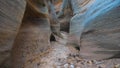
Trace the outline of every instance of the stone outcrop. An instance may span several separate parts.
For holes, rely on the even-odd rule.
[[[59,16],[65,15],[64,12],[67,8],[67,7],[72,8],[73,14],[73,15],[70,21],[70,35],[71,35],[68,43],[73,44],[73,46],[79,45],[80,43],[80,54],[84,57],[95,59],[102,59],[120,57],[119,54],[120,50],[119,41],[119,35],[116,34],[119,34],[119,28],[120,22],[119,24],[120,16],[119,11],[120,1],[118,0],[113,1],[111,0],[107,1],[101,0],[100,1],[94,0],[68,0],[64,0],[62,8],[59,14],[61,15]],[[76,41],[78,42],[75,42]],[[98,56],[100,57],[97,57]]]
[[[96,17],[92,22],[92,23],[86,26],[83,35],[82,33],[81,44],[81,54],[84,54],[82,55],[88,57],[86,58],[98,59],[105,58],[103,59],[108,58],[120,58],[120,44],[119,46],[120,42],[119,43],[120,39],[120,12],[119,14],[120,10],[120,7],[117,7],[115,8],[103,15]]]
[[[45,2],[41,0],[37,1],[31,0],[20,0],[22,1],[16,0],[10,1],[4,0],[6,1],[0,1],[0,6],[1,4],[0,11],[1,11],[0,14],[1,14],[0,19],[0,54],[0,60],[1,68],[4,67],[8,66],[8,68],[10,68],[7,64],[12,65],[12,68],[23,68],[21,67],[30,68],[34,68],[35,65],[39,64],[39,61],[41,57],[42,56],[48,51],[50,46],[50,42],[49,41],[51,32],[50,27],[50,25],[47,14],[48,14],[47,9],[45,5]],[[11,49],[12,47],[12,51],[11,53]],[[38,62],[36,60],[37,58]],[[9,61],[11,60],[12,62]],[[13,43],[14,41],[14,45]]]
[[[13,1],[5,0],[0,0],[0,64],[0,68],[2,68],[1,66],[7,66],[10,64],[5,62],[10,60],[7,59],[9,59],[11,50],[15,37],[16,36],[21,24],[22,19],[24,14],[25,8],[26,3],[25,0],[11,0]]]
[[[49,41],[50,31],[50,25],[48,21],[48,19],[45,14],[39,12],[42,10],[40,8],[38,13],[29,3],[28,3],[26,7],[25,15],[24,16],[21,27],[15,40],[15,44],[14,44],[12,52],[13,64],[12,63],[13,67],[11,68],[23,68],[21,67],[30,68],[38,67],[40,66],[36,64],[38,64],[42,54],[46,52],[50,46],[48,45],[50,45]],[[36,5],[35,6],[36,8]],[[37,7],[38,9],[38,6]]]
[[[54,16],[54,12],[53,13],[47,10],[53,9],[54,10],[54,8],[50,8],[50,6],[46,7],[45,0],[11,0],[13,1],[5,0],[0,0],[0,68],[40,68],[40,64],[41,58],[47,57],[48,53],[53,56],[55,56],[48,52],[50,52],[50,36],[52,32],[57,31],[58,31],[59,35],[60,26],[59,22],[56,17],[57,16],[53,17]],[[78,25],[79,26],[81,24],[74,24],[77,22],[75,21],[85,23],[87,19],[87,25],[84,26],[84,29],[80,38],[80,34],[76,33],[74,34],[77,34],[77,38],[81,39],[82,40],[79,40],[81,46],[80,47],[80,54],[83,58],[92,59],[101,59],[116,58],[120,58],[120,26],[120,8],[119,6],[115,6],[114,8],[109,7],[105,9],[112,9],[103,14],[95,15],[94,19],[89,20],[91,16],[98,12],[100,10],[94,10],[93,12],[94,7],[90,7],[91,4],[97,5],[97,4],[93,2],[96,0],[71,0],[72,4],[72,5],[69,4],[66,9],[61,17],[59,17],[59,12],[58,15],[59,19],[61,23],[61,30],[64,31],[69,32],[70,29],[73,29],[73,33],[74,33],[74,25]],[[62,39],[57,43],[66,43],[61,45],[66,45],[67,41],[71,40],[72,39],[76,44],[76,40],[73,37],[69,38],[69,35],[70,34],[65,33],[65,37],[70,39],[68,40],[65,38],[63,39],[59,38],[57,39]],[[55,50],[55,55],[59,56],[59,52],[63,55],[61,51],[56,52],[56,48]],[[56,27],[52,29],[50,27],[54,24],[59,27]],[[114,5],[114,0],[109,0],[112,5]],[[57,44],[55,44],[57,49],[60,50],[63,48],[60,45],[61,49],[57,48]],[[80,1],[85,3],[81,3],[75,4],[75,2],[80,2]],[[89,11],[91,11],[91,15],[89,15]],[[57,2],[59,3],[62,1],[60,0]],[[61,10],[56,9],[57,12]],[[76,6],[80,6],[77,9]],[[119,2],[116,3],[120,2],[119,0],[115,0]],[[81,9],[79,11],[79,8],[83,8]],[[65,51],[67,50],[63,49],[65,53]],[[43,63],[45,61],[42,59]],[[89,9],[87,11],[86,7],[87,8]],[[72,23],[73,20],[75,23]],[[107,6],[103,6],[101,7],[105,7]],[[98,7],[98,9],[102,9],[100,8]],[[76,15],[76,19],[75,17],[74,15]],[[52,53],[54,54],[54,50]],[[76,27],[75,27],[75,28],[80,29]],[[54,30],[54,31],[51,30],[55,29]],[[51,56],[48,57],[51,58]],[[47,8],[49,7],[50,9]],[[75,9],[70,9],[73,8]],[[71,11],[74,10],[73,12]],[[82,17],[83,19],[80,18]],[[72,32],[71,30],[70,33]]]

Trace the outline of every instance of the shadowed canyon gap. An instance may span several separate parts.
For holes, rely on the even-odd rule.
[[[120,26],[120,9],[119,4],[120,6],[120,0],[99,0],[101,1],[93,0],[63,0],[63,4],[62,8],[58,7],[57,12],[58,12],[58,16],[63,16],[57,19],[54,9],[53,5],[49,3],[46,4],[45,1],[41,0],[14,0],[10,1],[6,0],[0,0],[0,67],[3,68],[7,67],[8,68],[12,67],[13,68],[41,68],[39,64],[42,57],[43,57],[51,50],[50,37],[51,33],[55,35],[55,34],[61,37],[61,33],[59,32],[60,28],[60,25],[62,30],[70,30],[70,36],[71,36],[68,41],[76,43],[80,45],[80,55],[88,59],[88,58],[97,59],[116,58],[120,58]],[[76,38],[74,40],[74,37],[78,37]],[[73,45],[71,46],[77,46],[75,45],[77,44]],[[55,0],[50,0],[53,1]],[[50,7],[53,6],[52,8]]]

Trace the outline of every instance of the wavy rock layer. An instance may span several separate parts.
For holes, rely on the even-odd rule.
[[[90,58],[98,59],[105,58],[103,59],[108,58],[117,58],[119,57],[120,59],[120,44],[119,46],[120,42],[119,43],[120,39],[120,12],[119,14],[120,10],[120,7],[117,7],[112,10],[101,16],[96,17],[92,22],[92,23],[87,26],[86,27],[83,34],[82,33],[81,45],[82,45],[81,49],[81,53],[82,55],[87,57]]]
[[[6,0],[0,0],[0,68],[6,68],[4,67],[10,68],[10,65],[12,65],[12,68],[40,68],[40,64],[41,58],[49,58],[55,60],[51,57],[60,58],[60,56],[65,57],[63,56],[68,57],[67,50],[69,54],[69,50],[67,47],[67,49],[63,47],[63,51],[65,52],[65,56],[62,52],[62,48],[61,44],[59,50],[59,46],[57,46],[54,53],[54,48],[52,52],[53,53],[49,53],[50,42],[49,41],[51,32],[50,27],[50,22],[48,21],[46,8],[44,2],[43,4],[43,0],[26,0],[28,1],[22,0],[14,0],[10,1]],[[120,7],[114,7],[114,10],[113,8],[111,9],[111,5],[113,6],[115,4],[120,2],[119,0],[116,0],[117,2],[114,0],[109,0],[108,3],[104,0],[99,0],[102,2],[98,2],[94,3],[96,1],[94,0],[85,0],[87,1],[81,0],[71,0],[72,2],[73,7],[74,12],[73,13],[77,15],[78,13],[78,16],[74,17],[71,19],[72,15],[71,9],[68,9],[69,12],[66,10],[64,14],[66,14],[63,18],[60,19],[62,23],[61,24],[61,30],[68,31],[69,33],[69,23],[71,23],[71,21],[74,21],[74,23],[70,24],[70,28],[73,26],[73,34],[74,32],[74,28],[80,29],[78,28],[80,27],[74,27],[74,25],[80,25],[80,23],[78,24],[74,24],[80,22],[81,22],[86,24],[81,37],[81,44],[80,53],[84,58],[91,59],[97,59],[116,58],[120,58],[120,31]],[[104,1],[108,8],[102,9],[102,12],[103,11],[107,11],[105,10],[112,9],[106,12],[108,13],[106,13],[93,16],[96,13],[100,11],[95,8],[101,9],[101,8],[98,7],[107,7],[103,5],[97,7],[97,5],[99,5],[103,4],[102,1]],[[12,53],[12,63],[14,64],[10,64],[11,57],[10,56],[10,52]],[[49,65],[49,61],[53,62],[51,60],[46,60],[46,61]],[[81,1],[85,3],[80,3],[76,4],[76,3]],[[12,44],[13,46],[12,52],[11,52]],[[94,5],[90,7],[91,3],[92,4]],[[44,59],[42,59],[43,63],[44,64]],[[78,6],[78,8],[74,8],[76,6]],[[79,9],[79,8],[83,8],[79,10],[76,10]],[[110,1],[110,5],[108,4]],[[48,66],[44,65],[47,67],[50,67]],[[63,39],[62,42],[64,43]],[[13,44],[15,41],[14,46]],[[65,43],[63,46],[66,45]],[[57,43],[62,43],[60,42],[59,42]],[[51,54],[50,55],[50,56],[47,55]],[[79,35],[78,38],[80,37]],[[56,44],[55,45],[59,45],[57,44]]]
[[[13,1],[5,0],[0,0],[0,67],[1,68],[1,66],[4,66],[4,65],[6,61],[8,61],[10,54],[10,53],[13,43],[14,40],[19,28],[21,24],[22,19],[24,14],[26,2],[23,0],[11,0]],[[5,65],[6,66],[7,66],[9,65]]]
[[[120,57],[119,52],[120,54],[120,50],[119,41],[120,41],[119,36],[120,16],[119,12],[120,6],[119,8],[120,2],[119,0],[107,0],[109,1],[101,0],[100,1],[94,0],[66,0],[62,1],[64,2],[62,6],[62,10],[61,10],[64,14],[65,16],[70,15],[69,12],[67,13],[64,12],[69,10],[66,9],[70,8],[72,9],[73,15],[69,21],[70,25],[70,30],[70,34],[73,35],[71,39],[74,39],[74,40],[71,41],[69,38],[69,41],[75,43],[72,41],[76,40],[74,38],[75,36],[81,43],[80,54],[85,57],[93,59],[98,59],[115,58]],[[64,24],[66,24],[69,26],[68,24],[67,23],[68,21],[67,17],[64,19],[66,20],[60,21]],[[61,25],[62,27],[62,29],[67,29],[63,26],[65,25]],[[79,43],[80,42],[76,43],[79,44]],[[81,41],[80,39],[81,36]],[[82,33],[82,37],[81,35]]]
[[[10,68],[10,66],[9,65],[13,65],[12,66],[12,68],[23,68],[21,67],[30,68],[34,68],[35,65],[37,65],[37,61],[34,59],[37,59],[39,61],[41,55],[48,50],[50,44],[49,40],[51,32],[50,28],[50,24],[46,15],[47,15],[47,13],[46,9],[45,4],[42,0],[38,1],[30,0],[24,1],[26,0],[15,0],[11,1],[3,0],[5,1],[0,1],[0,36],[0,68],[4,68],[6,67]],[[10,60],[12,59],[12,64],[11,64]],[[11,57],[10,56],[10,51],[11,53]],[[11,48],[12,48],[12,52],[11,52]],[[16,36],[16,40],[15,38]],[[14,45],[13,43],[14,41]],[[13,44],[13,48],[12,46]]]

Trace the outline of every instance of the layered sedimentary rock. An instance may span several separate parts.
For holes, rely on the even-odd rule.
[[[39,1],[37,0],[36,1],[32,0],[25,0],[18,1],[12,0],[14,1],[8,1],[4,0],[6,1],[0,1],[1,3],[0,2],[1,7],[0,8],[1,10],[0,15],[1,13],[0,20],[1,27],[0,30],[0,41],[1,53],[0,59],[1,57],[0,64],[1,62],[1,67],[3,67],[3,68],[7,66],[9,67],[10,66],[6,65],[6,61],[9,61],[12,57],[12,64],[7,62],[7,64],[12,65],[12,68],[23,68],[21,67],[30,68],[34,68],[35,66],[39,67],[39,63],[41,56],[45,56],[44,55],[49,49],[50,43],[49,41],[51,32],[50,28],[50,24],[48,18],[48,13],[47,8],[44,1],[40,0]],[[10,56],[10,51],[11,53],[11,57]],[[12,52],[11,52],[11,48],[12,48]],[[5,58],[8,57],[7,59]],[[16,36],[16,40],[15,38]],[[14,41],[14,45],[13,43]]]
[[[22,19],[24,14],[26,2],[23,0],[11,0],[13,1],[5,0],[0,0],[0,64],[0,68],[2,68],[1,66],[4,66],[4,65],[6,61],[9,61],[10,54],[13,43],[16,35],[18,31],[21,24]],[[6,66],[7,66],[10,64],[8,63],[9,64],[5,65]]]
[[[50,16],[52,20],[54,17],[52,19],[52,13],[49,17],[49,12],[46,10],[48,9],[45,5],[44,1],[42,0],[14,0],[10,1],[6,0],[1,0],[0,3],[0,66],[4,68],[6,67],[10,68],[9,65],[13,65],[12,66],[12,68],[23,68],[21,67],[28,68],[38,68],[40,67],[40,63],[41,57],[44,57],[49,50],[50,43],[49,41],[51,32],[50,27],[54,22],[53,20],[49,21]],[[81,42],[80,53],[84,58],[98,59],[115,58],[120,58],[120,50],[119,52],[120,47],[119,43],[120,39],[119,40],[120,28],[119,29],[120,24],[120,7],[116,4],[120,3],[120,1],[118,0],[100,0],[100,2],[97,2],[97,0],[71,0],[71,5],[67,6],[67,10],[65,10],[63,14],[64,14],[60,19],[60,23],[61,22],[64,22],[61,24],[62,28],[60,29],[67,31],[69,30],[69,22],[70,24],[70,33],[74,33],[78,35],[77,36],[79,39],[81,36],[81,40],[78,41]],[[84,29],[82,30],[82,34],[80,37],[80,34],[75,32],[78,31],[76,30],[80,31],[81,25],[82,22],[84,25]],[[12,57],[12,63],[9,61]],[[12,53],[12,55],[10,58],[10,52]],[[61,20],[63,17],[65,19]],[[77,27],[74,25],[78,25]],[[58,31],[59,33],[59,29],[58,27]],[[11,48],[12,48],[12,52],[11,52]],[[14,46],[13,43],[13,41],[14,42]],[[13,49],[12,46],[12,44],[13,45]]]
[[[17,37],[16,37],[12,52],[12,59],[13,65],[12,63],[12,68],[39,68],[40,60],[41,56],[45,56],[43,55],[49,50],[50,44],[49,40],[50,36],[50,24],[48,20],[47,14],[47,9],[45,5],[44,1],[37,1],[31,0],[27,2],[26,10],[23,18],[22,24],[18,33]]]
[[[81,44],[81,54],[85,57],[94,59],[111,58],[120,58],[120,44],[119,46],[120,42],[119,43],[120,39],[120,12],[119,14],[120,10],[120,7],[117,7],[115,8],[103,15],[96,17],[92,22],[92,23],[86,26],[83,35],[82,33]]]
[[[120,56],[118,55],[120,51],[118,50],[120,49],[118,41],[120,40],[117,37],[120,37],[115,35],[118,34],[119,34],[119,27],[116,26],[120,25],[119,21],[120,19],[119,17],[120,15],[118,12],[119,12],[119,8],[120,2],[119,0],[107,0],[109,1],[101,0],[100,1],[94,0],[74,0],[76,1],[70,0],[64,0],[61,12],[60,11],[61,16],[68,5],[72,10],[73,12],[73,16],[70,21],[70,33],[72,38],[71,38],[72,40],[68,39],[71,41],[67,43],[69,43],[74,42],[71,44],[75,45],[75,46],[80,44],[81,45],[80,48],[81,51],[79,52],[85,57],[95,59],[104,59],[114,57],[114,56],[116,57]],[[91,30],[87,27],[90,27],[94,29],[92,30]],[[94,31],[99,33],[92,34],[94,33]],[[107,36],[107,34],[110,34],[110,36]],[[110,38],[108,38],[112,36],[114,37]],[[90,38],[89,40],[84,40],[87,39]],[[99,32],[99,31],[103,31],[104,32]],[[114,31],[116,31],[116,34],[115,34]],[[99,56],[101,57],[97,57],[97,55]],[[96,29],[100,28],[99,29],[99,30]],[[88,31],[85,30],[88,29]],[[89,43],[87,42],[90,41]],[[69,5],[70,3],[70,7]],[[101,41],[100,39],[101,37]],[[96,24],[98,25],[95,25]],[[112,29],[114,30],[111,30]],[[84,32],[86,33],[83,33]],[[78,42],[75,42],[76,41]]]

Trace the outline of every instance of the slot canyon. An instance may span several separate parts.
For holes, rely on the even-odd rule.
[[[0,0],[0,68],[120,68],[120,0]]]

